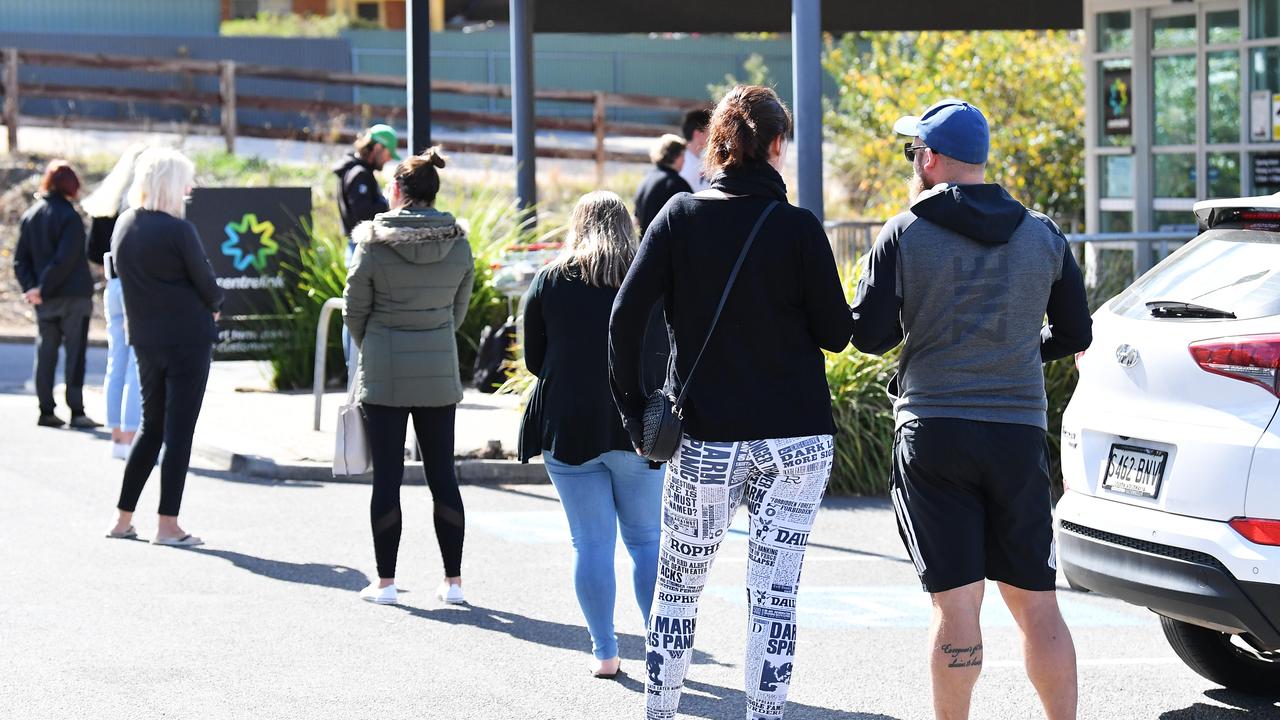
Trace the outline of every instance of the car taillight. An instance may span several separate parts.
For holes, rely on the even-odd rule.
[[[1258,385],[1280,398],[1280,335],[1270,334],[1219,338],[1192,343],[1189,348],[1196,363],[1205,371]]]
[[[1238,533],[1253,543],[1272,546],[1280,546],[1280,520],[1274,520],[1238,517],[1229,521],[1229,525]]]

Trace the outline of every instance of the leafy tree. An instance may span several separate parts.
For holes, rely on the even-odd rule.
[[[892,122],[903,115],[920,113],[927,106],[946,97],[964,98],[984,111],[993,132],[987,180],[1003,184],[1013,197],[1067,225],[1083,219],[1084,132],[1084,73],[1081,62],[1083,35],[1077,32],[987,31],[967,32],[856,33],[828,43],[824,64],[839,86],[839,97],[826,105],[825,125],[834,150],[830,159],[835,181],[843,185],[851,212],[872,219],[888,218],[907,207],[910,168],[902,154],[903,139],[892,132]]]
[[[741,84],[767,86],[776,88],[776,84],[773,80],[763,56],[757,53],[753,53],[743,62],[743,69],[746,74],[746,80],[739,80],[734,74],[725,74],[723,83],[714,83],[706,85],[709,95],[713,103],[717,102],[734,87]]]

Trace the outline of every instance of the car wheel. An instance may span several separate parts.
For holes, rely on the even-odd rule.
[[[1270,660],[1234,644],[1231,635],[1162,616],[1161,621],[1163,631],[1169,644],[1184,663],[1201,676],[1229,689],[1271,697],[1280,695],[1280,661]]]

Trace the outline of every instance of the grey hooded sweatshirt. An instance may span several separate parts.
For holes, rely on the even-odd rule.
[[[466,234],[450,214],[426,208],[393,210],[357,226],[351,235],[357,246],[348,271],[344,319],[360,352],[357,372],[358,400],[372,404],[405,407],[438,407],[458,403],[464,394],[459,375],[455,333],[465,317],[472,290],[474,262]]]
[[[887,222],[866,259],[855,300],[853,344],[861,351],[882,355],[903,342],[897,374],[890,384],[897,427],[916,418],[943,417],[1047,427],[1047,407],[1042,364],[1086,349],[1091,341],[1091,320],[1080,270],[1061,231],[1048,217],[1023,207],[997,184],[940,185],[920,196],[910,209]]]

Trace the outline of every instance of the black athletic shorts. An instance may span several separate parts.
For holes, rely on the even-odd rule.
[[[988,578],[1030,591],[1054,590],[1056,582],[1056,556],[1052,527],[1049,448],[1046,432],[1035,426],[946,418],[925,418],[907,422],[895,433],[892,496],[901,536],[927,592],[938,593]]]

